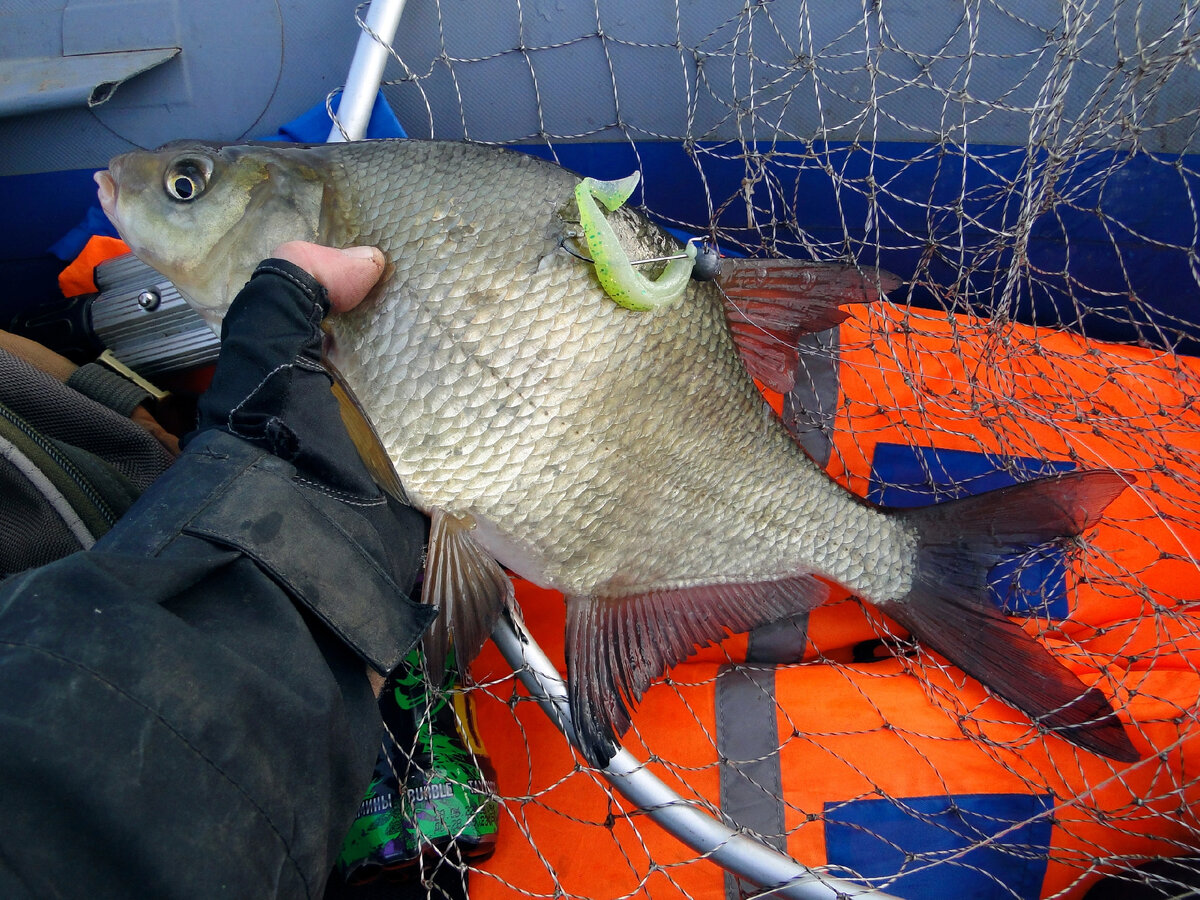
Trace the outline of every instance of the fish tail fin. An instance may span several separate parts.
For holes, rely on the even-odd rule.
[[[1039,643],[999,610],[988,598],[988,573],[1006,555],[1017,549],[1077,536],[1097,521],[1103,511],[1128,485],[1126,478],[1116,472],[1076,471],[927,507],[896,512],[915,526],[920,536],[914,586],[906,597],[877,605],[925,645],[942,655],[1012,705],[1030,715],[1042,727],[1086,749],[1122,762],[1140,758],[1107,698],[1098,688],[1088,687]]]

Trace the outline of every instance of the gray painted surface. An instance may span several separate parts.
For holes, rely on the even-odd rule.
[[[0,175],[102,167],[111,156],[139,146],[157,146],[175,138],[198,137],[229,141],[269,135],[280,125],[308,109],[343,84],[359,33],[353,14],[358,0],[203,0],[0,0],[0,62],[27,59],[59,60],[72,56],[179,46],[177,57],[123,84],[107,103],[90,110],[86,105],[0,118]]]
[[[936,142],[957,140],[1023,146],[1033,137],[1088,126],[1097,110],[1119,107],[1139,121],[1143,148],[1169,152],[1197,152],[1192,119],[1175,120],[1200,97],[1200,70],[1186,62],[1195,27],[1175,3],[1103,0],[1083,6],[1052,0],[1008,0],[1001,2],[890,0],[869,4],[781,0],[747,5],[719,0],[596,0],[587,3],[562,0],[424,0],[408,4],[395,45],[408,71],[393,62],[385,77],[399,80],[387,93],[411,135],[498,141],[546,138],[743,140],[808,139]],[[1061,35],[1073,36],[1075,59],[1062,54]],[[747,109],[753,80],[753,110]]]
[[[1107,139],[1088,124],[1126,109],[1144,150],[1198,152],[1191,112],[1200,93],[1200,69],[1177,63],[1191,35],[1176,3],[1101,0],[1086,7],[1049,0],[991,3],[890,0],[867,5],[778,0],[749,6],[720,0],[413,0],[404,12],[395,46],[402,63],[389,62],[387,95],[409,134],[490,141],[652,139],[743,140],[808,139],[1025,144],[1035,137],[1054,144]],[[179,57],[130,81],[108,102],[98,108],[36,113],[0,120],[0,175],[100,166],[114,153],[190,135],[229,141],[269,133],[343,84],[357,38],[354,0],[0,0],[0,61],[179,46]],[[1073,34],[1075,59],[1064,58],[1056,38]]]
[[[178,47],[129,51],[90,53],[68,56],[49,56],[13,59],[0,59],[0,116],[22,115],[45,110],[85,107],[94,108],[112,99],[119,87],[136,76],[168,61],[179,53]]]

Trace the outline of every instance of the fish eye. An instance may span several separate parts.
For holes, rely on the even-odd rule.
[[[165,189],[169,196],[180,202],[188,202],[200,196],[206,188],[211,172],[211,163],[204,159],[185,158],[174,161],[167,169],[164,178]]]

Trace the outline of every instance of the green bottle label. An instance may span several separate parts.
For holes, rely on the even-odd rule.
[[[360,804],[356,818],[344,840],[337,864],[344,876],[353,880],[355,874],[368,867],[394,868],[414,859],[419,855],[419,848],[410,841],[412,823],[406,819],[407,811],[403,799],[397,790],[391,762],[384,751],[380,755],[374,776]]]
[[[387,733],[375,772],[337,862],[346,880],[368,880],[382,868],[397,869],[419,858],[423,848],[439,848],[439,853],[454,847],[466,857],[480,857],[491,852],[499,825],[499,806],[488,760],[477,734],[467,693],[434,685],[425,677],[420,650],[413,650],[388,683],[380,702]]]
[[[464,742],[454,700],[457,693],[433,687],[420,670],[420,658],[409,655],[408,663],[396,678],[393,694],[397,706],[415,726],[406,768],[404,797],[413,827],[412,840],[419,843],[443,843],[450,838],[470,846],[480,843],[498,831],[499,817],[494,784],[488,782],[475,758]]]

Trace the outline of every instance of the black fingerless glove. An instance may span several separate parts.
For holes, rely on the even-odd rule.
[[[330,308],[324,288],[305,271],[286,261],[271,259],[263,262],[232,304],[222,325],[222,347],[211,387],[198,402],[198,427],[183,439],[184,451],[171,484],[161,489],[173,502],[148,505],[151,511],[141,517],[144,534],[170,535],[174,530],[240,550],[250,556],[381,673],[397,664],[436,613],[433,608],[411,602],[409,596],[423,561],[428,526],[424,515],[378,489],[344,427],[328,373],[321,365],[321,321]]]
[[[331,387],[332,379],[320,363],[323,337],[320,325],[330,308],[325,288],[304,270],[285,260],[269,259],[261,263],[229,309],[223,322],[221,352],[210,390],[199,399],[197,429],[184,439],[184,446],[205,429],[218,428],[250,442],[295,465],[300,475],[354,498],[379,497],[379,492],[345,430]]]

